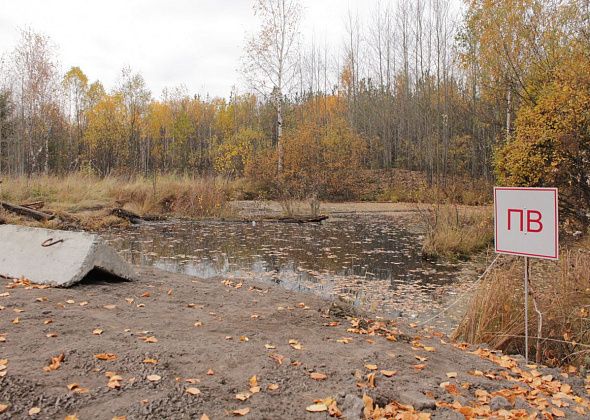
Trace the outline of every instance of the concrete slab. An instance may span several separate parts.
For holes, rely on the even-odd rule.
[[[97,235],[80,232],[53,230],[12,225],[0,225],[0,274],[6,277],[19,278],[23,276],[35,283],[66,287],[70,286],[80,281],[93,269],[98,269],[120,278],[131,280],[135,277],[135,273],[131,265],[126,262]]]

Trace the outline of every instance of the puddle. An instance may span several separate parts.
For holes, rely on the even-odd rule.
[[[169,271],[183,273],[204,278],[253,279],[276,283],[293,290],[308,291],[328,297],[339,296],[360,306],[392,316],[415,318],[434,312],[446,298],[456,293],[457,275],[461,266],[422,260],[421,251],[421,233],[409,217],[400,216],[392,217],[369,215],[356,215],[331,219],[321,224],[239,223],[180,221],[135,226],[122,230],[114,230],[104,234],[105,239],[120,252],[123,257],[134,264],[154,266]]]

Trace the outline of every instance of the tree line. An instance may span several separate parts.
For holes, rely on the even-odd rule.
[[[589,73],[589,0],[465,0],[462,11],[456,11],[451,0],[376,1],[365,18],[350,9],[344,17],[345,38],[339,48],[304,38],[299,27],[304,12],[297,0],[255,0],[255,10],[260,19],[260,31],[246,41],[242,70],[250,90],[239,94],[235,88],[228,99],[192,95],[183,87],[167,89],[156,99],[140,74],[124,68],[118,84],[108,91],[99,81],[91,82],[78,66],[64,72],[58,65],[57,53],[48,37],[25,28],[17,46],[2,57],[0,88],[0,174],[27,175],[84,171],[100,175],[172,173],[287,179],[304,186],[307,191],[325,193],[360,169],[400,168],[423,171],[430,183],[444,183],[452,177],[462,177],[532,182],[509,156],[528,156],[530,149],[513,146],[529,142],[523,131],[539,103],[548,93],[544,90],[559,76],[562,84]],[[587,146],[589,134],[577,125],[579,147]],[[580,175],[588,161],[580,158],[577,184],[584,186],[588,176]],[[564,159],[544,155],[538,159],[555,163]],[[578,110],[584,114],[584,98],[578,98]],[[566,62],[577,70],[568,75]]]

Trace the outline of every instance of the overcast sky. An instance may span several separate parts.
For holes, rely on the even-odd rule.
[[[243,90],[239,70],[246,34],[255,33],[258,26],[251,7],[252,0],[108,0],[92,1],[70,0],[0,0],[0,54],[10,52],[18,41],[20,28],[29,27],[50,37],[58,49],[61,67],[66,70],[72,66],[79,66],[88,76],[91,81],[98,79],[109,89],[116,82],[124,65],[143,75],[154,96],[159,96],[163,88],[185,85],[189,92],[228,97],[233,85]],[[365,5],[373,0],[302,0],[304,7],[302,31],[307,41],[313,37],[320,42],[339,48],[343,40],[345,31],[344,20],[348,6],[362,15],[367,13]]]

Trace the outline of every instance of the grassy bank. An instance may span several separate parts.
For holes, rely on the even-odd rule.
[[[528,344],[532,360],[552,366],[571,364],[585,369],[590,367],[590,239],[570,244],[568,249],[563,249],[559,262],[537,260],[531,261],[531,276],[530,287],[531,293],[529,313],[529,334],[533,337]],[[522,258],[503,257],[497,267],[479,286],[461,324],[455,332],[455,338],[472,343],[486,343],[492,347],[506,352],[524,354],[523,263]]]
[[[493,240],[493,225],[492,212],[489,207],[463,207],[447,205],[437,205],[433,206],[420,208],[421,219],[426,228],[426,234],[423,246],[423,256],[431,258],[443,257],[450,259],[465,259],[489,246]]]
[[[57,214],[56,220],[48,222],[50,226],[65,224],[78,224],[81,228],[98,229],[113,224],[122,223],[120,219],[108,213],[114,208],[122,208],[141,215],[169,215],[196,218],[221,217],[230,213],[228,203],[232,186],[225,180],[213,178],[198,178],[165,176],[155,179],[137,178],[129,179],[114,177],[100,178],[75,174],[64,177],[51,176],[27,177],[4,179],[0,186],[0,200],[18,204],[42,202],[42,210]],[[20,218],[0,209],[0,216],[9,222],[20,222]]]

